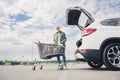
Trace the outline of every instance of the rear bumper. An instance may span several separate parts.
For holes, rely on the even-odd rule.
[[[79,50],[76,50],[76,53],[80,53],[86,60],[96,61],[100,61],[102,57],[99,50],[95,49],[83,49]]]

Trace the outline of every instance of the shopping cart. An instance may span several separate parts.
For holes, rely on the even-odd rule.
[[[64,47],[60,45],[55,45],[51,44],[41,43],[39,41],[38,46],[39,54],[41,59],[51,59],[51,58],[64,55],[64,51],[65,51]],[[34,70],[35,70],[37,65],[39,65],[36,60],[35,58],[34,63],[34,64],[32,68]],[[59,65],[59,69],[62,70],[63,70],[63,65]],[[42,70],[43,69],[43,65],[41,63],[40,65],[40,69]]]

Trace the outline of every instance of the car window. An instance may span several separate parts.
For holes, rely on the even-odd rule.
[[[102,25],[111,26],[120,26],[120,18],[114,18],[110,19],[107,19],[102,21],[101,23]]]
[[[82,11],[79,19],[78,22],[82,27],[85,27],[86,23],[88,19],[88,18]]]

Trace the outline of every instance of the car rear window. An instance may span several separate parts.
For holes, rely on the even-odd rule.
[[[110,26],[120,26],[120,18],[111,18],[113,19],[108,19],[101,21],[102,26],[103,25]]]

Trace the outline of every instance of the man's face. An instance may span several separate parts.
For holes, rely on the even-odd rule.
[[[60,31],[60,27],[58,25],[56,28],[57,31]]]

